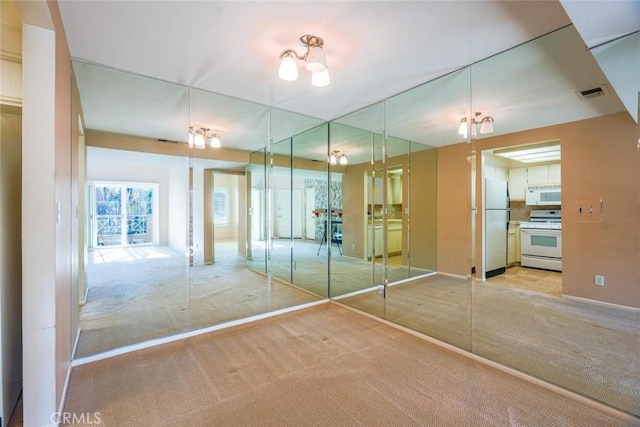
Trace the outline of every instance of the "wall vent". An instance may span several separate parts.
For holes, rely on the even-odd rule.
[[[584,90],[583,90],[576,92],[580,99],[584,100],[588,100],[594,98],[606,95],[607,93],[606,89],[606,85],[602,85],[597,87]]]

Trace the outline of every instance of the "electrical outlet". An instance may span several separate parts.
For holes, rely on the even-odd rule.
[[[356,248],[356,247],[355,243],[352,243],[351,248],[353,250],[357,249]]]
[[[597,286],[604,286],[605,284],[604,280],[604,276],[600,275],[595,275],[595,279],[594,284]]]

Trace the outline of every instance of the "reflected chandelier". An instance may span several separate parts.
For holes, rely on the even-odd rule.
[[[480,119],[478,118],[483,113],[479,112],[475,112],[475,116],[471,119],[470,123],[471,131],[471,137],[474,138],[476,137],[479,125],[479,133],[482,134],[493,133],[494,129],[493,127],[494,119],[492,116],[486,116]],[[467,122],[467,117],[463,117],[460,121],[458,132],[461,135],[466,139],[468,135],[469,126]]]
[[[221,144],[220,135],[216,133],[208,134],[210,129],[202,127],[203,128],[196,128],[190,127],[189,130],[188,140],[188,144],[189,148],[204,149],[206,146],[207,139],[209,142],[209,146],[213,148],[220,148]]]
[[[305,66],[312,74],[311,82],[314,87],[324,87],[330,84],[330,77],[327,67],[325,54],[323,48],[323,39],[313,35],[302,35],[299,40],[302,45],[306,47],[306,51],[304,55],[300,55],[295,51],[291,49],[284,50],[280,55],[279,77],[284,80],[289,81],[297,80],[298,76],[298,71],[297,60],[305,61]]]
[[[347,165],[348,163],[348,159],[346,155],[347,154],[341,153],[337,150],[333,150],[329,158],[329,164],[332,165]]]

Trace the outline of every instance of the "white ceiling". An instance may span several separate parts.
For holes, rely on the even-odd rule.
[[[588,49],[625,36],[640,30],[640,3],[636,0],[627,1],[621,0],[597,1],[587,1],[563,0],[562,4],[566,12],[580,33]]]
[[[389,97],[557,29],[571,23],[562,5],[556,1],[319,1],[259,2],[237,1],[114,1],[60,1],[60,8],[72,57],[79,85],[87,128],[184,142],[188,125],[206,126],[221,133],[224,146],[252,150],[263,147],[271,116],[271,136],[274,141]],[[608,82],[572,26],[473,66],[473,70],[457,72],[388,101],[389,134],[434,146],[460,142],[456,124],[469,111],[468,87],[473,73],[473,109],[494,116],[496,133],[505,133],[611,113],[625,109],[612,90],[612,96],[585,103],[574,92]],[[325,88],[311,87],[308,73],[301,67],[299,81],[287,82],[277,79],[278,55],[288,47],[303,52],[297,38],[309,33],[323,37],[332,84]],[[339,121],[366,129],[379,126],[377,106],[362,114],[354,114]],[[594,39],[600,40],[603,30],[594,31]],[[188,91],[185,86],[203,90]],[[269,111],[268,106],[282,109]]]

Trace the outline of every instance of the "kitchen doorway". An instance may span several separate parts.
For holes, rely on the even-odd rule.
[[[481,157],[482,185],[480,190],[482,205],[482,244],[479,277],[489,285],[526,290],[558,297],[562,295],[562,250],[560,245],[562,224],[561,169],[561,141],[555,140],[536,143],[484,150]],[[500,227],[500,246],[499,254],[501,271],[492,276],[487,273],[486,263],[494,252],[488,238],[489,232],[487,222],[487,199],[490,182],[500,182],[506,184],[506,197],[507,219]],[[524,249],[543,245],[547,249],[540,260],[533,265],[529,262],[531,255]],[[553,200],[534,198],[531,193],[541,190],[546,191],[553,190]],[[550,228],[547,234],[554,233],[554,251],[549,250],[550,238],[539,229]],[[523,263],[523,256],[528,261]],[[531,233],[532,229],[539,232]]]

